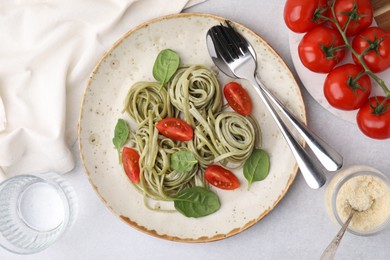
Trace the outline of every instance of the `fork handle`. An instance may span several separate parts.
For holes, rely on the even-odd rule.
[[[303,138],[321,163],[328,171],[336,171],[342,167],[343,163],[343,158],[339,153],[326,143],[303,124],[270,92],[255,75],[255,80],[257,84],[260,88],[265,94],[268,98],[284,115],[295,128],[298,132]]]
[[[261,98],[264,103],[274,119],[282,134],[286,140],[296,160],[302,174],[309,187],[316,189],[320,188],[325,184],[326,180],[322,167],[319,163],[319,161],[312,158],[307,152],[294,137],[291,133],[286,125],[282,120],[279,115],[266,97],[266,93],[262,87],[258,83],[254,76],[253,79],[248,79],[250,83],[254,86],[256,91]]]

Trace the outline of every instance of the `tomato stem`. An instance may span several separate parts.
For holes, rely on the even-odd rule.
[[[388,94],[381,103],[382,106],[385,106],[385,104],[387,101],[388,99],[389,101],[390,97]],[[387,105],[387,107],[388,107],[388,106]]]
[[[367,71],[363,71],[361,72],[357,75],[355,75],[357,76],[353,78],[351,83],[354,84],[356,84],[360,78],[368,74],[365,72]]]
[[[363,58],[365,54],[369,51],[370,47],[365,50],[360,54],[359,54],[353,49],[351,44],[349,42],[346,33],[347,27],[348,29],[349,24],[353,18],[352,15],[356,15],[357,6],[356,1],[355,1],[353,9],[348,13],[346,14],[350,17],[345,25],[345,29],[342,29],[336,17],[335,8],[335,2],[337,1],[333,1],[331,8],[333,19],[329,18],[329,19],[322,18],[325,20],[332,22],[336,27],[340,33],[347,47],[360,63],[364,70],[365,74],[369,75],[382,89],[387,97],[390,97],[390,91],[385,82],[368,68]],[[354,13],[354,9],[356,9],[355,14]]]
[[[345,45],[339,46],[334,47],[334,41],[328,46],[326,46],[322,44],[320,45],[321,49],[325,55],[327,59],[334,59],[338,61],[338,59],[335,53],[344,49],[345,47]]]
[[[376,115],[380,115],[386,112],[389,107],[389,105],[386,105],[387,100],[390,98],[390,96],[386,96],[382,101],[382,102],[379,103],[379,101],[378,97],[375,97],[375,105],[372,105],[370,102],[370,106],[372,110],[372,113]]]
[[[314,12],[313,17],[313,22],[318,23],[320,23],[318,22],[325,19],[322,19],[326,16],[322,15],[327,11],[329,7],[323,8],[318,7]],[[327,16],[326,18],[328,18]]]

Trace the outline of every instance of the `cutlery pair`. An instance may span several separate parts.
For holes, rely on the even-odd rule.
[[[341,155],[312,132],[293,115],[263,84],[257,77],[256,73],[257,65],[256,53],[250,43],[232,27],[230,23],[226,20],[226,26],[222,25],[223,24],[214,26],[207,31],[206,41],[209,53],[215,65],[225,74],[233,78],[239,78],[248,80],[254,87],[257,93],[262,100],[272,116],[291,149],[303,176],[310,188],[317,189],[323,186],[326,181],[324,170],[331,171],[336,171],[342,167],[343,159]],[[311,151],[306,147],[300,144],[299,140],[291,133],[291,131],[281,118],[275,107],[280,111],[283,116],[287,119],[305,141]]]

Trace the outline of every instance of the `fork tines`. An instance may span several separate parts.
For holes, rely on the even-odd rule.
[[[239,58],[241,56],[245,55],[245,52],[249,52],[248,47],[246,42],[240,34],[234,30],[229,21],[225,21],[228,26],[220,25],[213,26],[210,30],[212,38],[218,49],[221,50],[221,54],[222,58],[229,62]]]
[[[249,51],[246,40],[232,27],[229,21],[225,21],[227,26],[222,25],[213,26],[210,30],[214,43],[216,43],[222,52],[221,54],[226,61],[232,61],[239,58],[241,56],[245,55]]]
[[[248,47],[247,42],[243,37],[243,36],[236,31],[231,25],[229,21],[226,21],[227,27],[225,30],[227,32],[228,38],[229,36],[233,44],[235,44],[236,48],[239,49],[242,54],[249,51]]]
[[[222,25],[216,25],[218,26],[213,26],[210,30],[211,36],[217,50],[218,48],[219,52],[219,53],[223,59],[227,62],[232,62],[233,60],[238,58],[238,54],[236,53],[235,48],[233,45],[228,39]]]

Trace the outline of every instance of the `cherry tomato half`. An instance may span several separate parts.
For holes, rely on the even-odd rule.
[[[390,138],[390,99],[387,99],[384,103],[385,97],[381,96],[375,97],[370,97],[368,101],[362,106],[358,112],[357,117],[357,123],[359,128],[363,133],[369,137],[376,139],[385,139]]]
[[[300,59],[305,67],[314,72],[323,73],[327,73],[331,71],[333,67],[343,59],[345,54],[344,42],[339,32],[333,29],[323,26],[319,26],[306,33],[302,39],[298,46],[298,52]]]
[[[350,22],[346,31],[347,36],[352,36],[358,34],[358,33],[371,25],[373,18],[373,9],[370,0],[336,0],[334,8],[337,20],[343,30],[344,29],[349,18],[348,13],[351,13],[352,19]],[[332,27],[335,28],[337,27],[333,24],[335,23],[331,23]],[[333,17],[332,12],[329,12],[332,19]]]
[[[380,72],[385,70],[390,67],[390,31],[387,31],[378,27],[369,27],[363,31],[353,39],[352,44],[353,49],[360,55],[365,49],[370,48],[369,52],[363,56],[363,60],[372,72]],[[353,56],[354,61],[356,64],[360,64],[354,55]]]
[[[238,113],[245,116],[251,114],[252,110],[252,103],[248,94],[244,88],[239,84],[235,82],[229,82],[231,83],[226,84],[224,88],[224,95],[228,103],[233,110]]]
[[[364,72],[362,68],[354,64],[344,64],[333,69],[327,76],[324,83],[324,94],[329,104],[336,108],[343,110],[354,110],[360,108],[367,100],[370,94],[371,90],[371,84],[370,77],[366,74],[360,77],[360,73]],[[357,82],[355,79],[359,75]]]
[[[241,186],[236,176],[230,171],[218,165],[209,165],[206,169],[204,175],[206,180],[212,185],[218,188],[226,190],[232,190],[237,188]]]
[[[165,118],[156,123],[156,127],[161,134],[173,140],[180,141],[188,141],[192,139],[193,137],[193,130],[190,125],[183,120],[182,120],[178,118]]]
[[[284,20],[288,28],[293,31],[299,33],[307,32],[318,25],[324,21],[317,16],[324,13],[327,9],[327,0],[287,0],[284,9]]]
[[[140,157],[137,151],[133,149],[128,147],[124,147],[122,153],[122,162],[124,169],[125,172],[129,179],[134,183],[138,183],[140,180],[140,174],[139,159]]]

